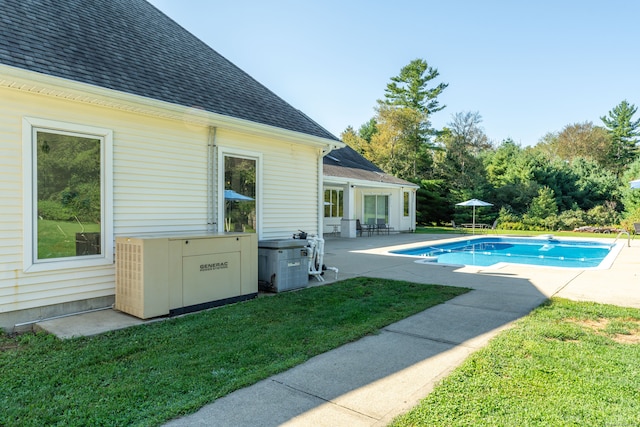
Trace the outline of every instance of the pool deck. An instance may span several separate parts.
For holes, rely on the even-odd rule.
[[[570,269],[506,264],[499,267],[464,267],[444,266],[428,263],[417,263],[406,257],[387,257],[394,259],[389,262],[371,259],[369,265],[376,266],[371,272],[363,272],[359,267],[355,275],[393,278],[398,277],[412,281],[469,287],[480,290],[484,289],[501,290],[506,293],[536,293],[547,298],[554,296],[580,301],[589,301],[635,308],[640,308],[640,240],[629,240],[628,247],[626,236],[618,241],[625,244],[609,269]],[[458,240],[460,236],[454,237],[450,235],[415,235],[398,236],[398,241],[385,245],[383,241],[371,242],[368,248],[355,249],[360,256],[380,256],[392,248],[414,246],[429,241]],[[344,257],[340,250],[333,259],[330,254],[325,255],[325,263],[330,266],[332,259],[341,268],[341,274],[350,274],[351,265],[343,263]],[[599,239],[605,242],[613,242],[613,239]],[[338,249],[332,243],[327,247]],[[571,236],[571,240],[581,239]],[[472,279],[464,277],[472,274]],[[397,258],[405,261],[394,260]]]
[[[353,242],[342,240],[328,242],[325,258],[325,265],[334,265],[340,268],[341,277],[367,276],[393,278],[400,278],[421,283],[435,283],[456,286],[465,286],[480,290],[501,290],[507,293],[536,293],[546,298],[555,296],[580,301],[590,301],[636,308],[640,308],[640,240],[629,240],[629,247],[625,236],[617,241],[625,244],[609,269],[570,269],[506,264],[498,267],[463,267],[447,266],[429,263],[416,263],[414,259],[407,257],[382,256],[390,249],[418,246],[425,242],[454,240],[470,237],[466,236],[412,234],[392,236],[394,239],[377,238],[360,248],[349,247]],[[349,260],[345,251],[357,253],[360,258],[356,267]],[[613,242],[615,238],[604,238],[597,241]],[[368,271],[363,271],[363,264],[373,267]],[[571,236],[572,240],[583,239]],[[560,233],[556,237],[563,238]]]
[[[430,393],[440,380],[461,364],[470,354],[486,345],[491,338],[552,296],[640,308],[640,239],[623,248],[609,270],[581,270],[509,265],[498,269],[421,264],[408,257],[380,255],[381,248],[452,238],[453,235],[397,234],[388,236],[361,237],[354,239],[328,238],[325,247],[325,265],[339,268],[338,280],[363,276],[467,287],[472,291],[384,328],[380,332],[319,355],[296,367],[234,392],[205,406],[195,413],[170,421],[167,426],[333,426],[385,426],[396,416],[409,410]],[[66,318],[67,335],[88,335],[144,322],[111,310]],[[309,281],[310,286],[330,283],[336,280],[333,271],[326,271],[326,282]],[[42,327],[56,334],[54,324]]]

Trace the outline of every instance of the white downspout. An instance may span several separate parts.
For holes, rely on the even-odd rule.
[[[323,165],[323,158],[327,155],[333,150],[334,146],[329,146],[328,148],[324,148],[320,150],[320,155],[318,158],[318,200],[317,204],[318,208],[318,215],[317,236],[323,236],[324,220],[324,212],[323,205],[324,207]]]
[[[210,126],[209,128],[207,154],[207,231],[212,232],[218,231],[216,219],[217,209],[216,210],[217,203],[217,199],[215,165],[215,155],[216,141],[217,127]]]

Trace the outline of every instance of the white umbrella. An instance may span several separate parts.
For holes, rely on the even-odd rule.
[[[477,199],[471,199],[464,202],[458,203],[455,205],[462,206],[472,206],[473,208],[473,216],[472,231],[474,234],[475,230],[475,210],[476,206],[492,206],[492,204],[487,202],[482,201]]]
[[[640,188],[640,179],[636,179],[638,180],[634,180],[630,181],[630,188],[632,189],[636,189]]]

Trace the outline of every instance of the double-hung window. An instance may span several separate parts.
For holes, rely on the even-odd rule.
[[[23,122],[24,218],[24,271],[38,271],[109,264],[113,262],[112,199],[112,130],[34,118],[25,118]]]
[[[343,217],[343,189],[325,189],[324,194],[324,218],[339,218]]]

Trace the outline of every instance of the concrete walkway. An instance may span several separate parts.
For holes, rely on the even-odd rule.
[[[462,268],[415,263],[412,258],[384,256],[379,248],[452,237],[446,236],[405,234],[399,235],[363,237],[355,239],[328,239],[325,248],[325,265],[340,268],[339,279],[361,276],[388,278],[421,283],[432,283],[473,288],[471,292],[384,328],[380,334],[370,336],[315,357],[301,365],[222,398],[204,407],[196,413],[170,422],[169,426],[382,426],[414,406],[431,391],[436,383],[454,369],[474,351],[484,346],[491,338],[551,296],[556,296],[585,301],[594,301],[640,308],[640,278],[637,271],[640,258],[640,240],[622,250],[610,270],[574,270],[507,266],[499,269],[466,267]],[[326,275],[328,284],[334,280],[333,273],[328,271]]]

